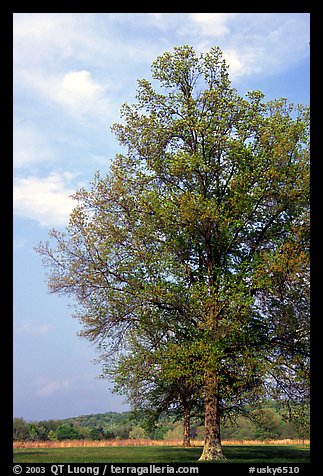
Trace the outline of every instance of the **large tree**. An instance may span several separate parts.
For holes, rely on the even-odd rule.
[[[269,355],[296,355],[302,346],[295,336],[305,330],[304,321],[288,304],[294,296],[290,291],[281,305],[293,316],[280,319],[272,309],[281,288],[287,283],[302,287],[307,269],[306,229],[308,208],[309,113],[306,107],[289,105],[285,99],[264,102],[264,95],[258,91],[250,92],[243,99],[230,84],[227,67],[218,47],[198,56],[191,47],[185,46],[159,56],[151,67],[156,86],[146,80],[139,80],[135,104],[122,106],[122,122],[112,128],[127,153],[116,157],[107,176],[102,178],[98,172],[89,191],[82,189],[74,195],[77,202],[65,234],[52,229],[50,236],[56,240],[56,248],[45,242],[38,247],[50,269],[49,286],[51,291],[71,294],[77,297],[77,316],[83,323],[83,336],[112,348],[122,344],[123,336],[132,329],[156,327],[167,336],[171,378],[183,378],[193,386],[199,385],[203,396],[205,416],[205,444],[200,460],[223,459],[220,432],[220,404],[259,386],[276,364]],[[280,321],[285,327],[283,342]]]

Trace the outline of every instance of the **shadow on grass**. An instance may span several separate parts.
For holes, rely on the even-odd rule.
[[[14,450],[14,455],[17,456],[26,456],[35,455],[39,456],[40,453],[39,450],[25,450],[21,451],[17,450]],[[46,455],[50,453],[47,451],[42,451],[41,453],[42,455]]]
[[[14,451],[14,462],[38,463],[54,462],[65,463],[170,463],[197,463],[202,451],[202,447],[195,447],[191,448],[151,446],[141,447],[123,447],[101,447],[77,448],[27,449]],[[225,461],[220,461],[217,463],[309,463],[309,449],[299,446],[255,446],[251,445],[245,446],[235,445],[237,446],[224,446]]]
[[[310,450],[306,448],[291,446],[271,446],[228,446],[224,447],[224,452],[228,462],[262,462],[275,462],[279,463],[296,462],[309,462]]]

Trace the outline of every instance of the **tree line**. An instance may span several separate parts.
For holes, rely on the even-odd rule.
[[[289,103],[285,98],[265,101],[262,91],[250,91],[243,98],[231,84],[227,66],[218,46],[198,55],[191,46],[181,46],[159,56],[152,64],[152,81],[139,79],[135,104],[123,104],[121,111],[122,122],[113,125],[112,129],[126,153],[116,155],[107,174],[96,173],[89,189],[82,188],[73,195],[76,203],[65,231],[50,230],[50,241],[40,243],[37,249],[49,270],[48,285],[50,292],[67,295],[75,299],[75,316],[82,324],[81,335],[98,344],[103,368],[103,376],[112,380],[116,391],[126,396],[132,408],[155,412],[155,416],[175,410],[181,412],[187,442],[194,412],[203,410],[205,436],[201,462],[224,458],[221,443],[221,423],[244,407],[262,399],[272,398],[300,405],[307,401],[309,377],[309,107]]]
[[[119,440],[124,439],[183,440],[183,420],[168,416],[161,417],[152,425],[150,421],[131,412],[111,412],[100,414],[94,414],[58,420],[48,420],[27,422],[22,418],[13,418],[13,441],[53,441],[82,439],[87,440]],[[309,405],[301,406],[294,406],[292,415],[285,407],[279,407],[273,402],[269,402],[266,406],[246,410],[244,415],[237,416],[234,421],[227,419],[222,426],[221,435],[223,439],[241,440],[292,439],[304,439],[309,437]],[[202,418],[194,417],[190,429],[190,440],[204,440],[205,434]]]

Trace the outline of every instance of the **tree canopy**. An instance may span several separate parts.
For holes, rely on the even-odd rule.
[[[199,387],[205,413],[205,444],[200,460],[223,459],[220,436],[220,408],[249,396],[268,392],[270,387],[283,392],[284,383],[303,382],[308,359],[308,262],[309,162],[309,111],[305,106],[289,104],[285,98],[266,102],[261,91],[249,92],[244,99],[231,85],[226,64],[218,47],[199,55],[190,46],[181,46],[158,57],[152,66],[153,83],[143,79],[139,80],[135,104],[123,104],[121,111],[122,122],[111,127],[126,153],[117,155],[107,175],[97,172],[89,190],[82,189],[75,193],[76,204],[65,232],[51,230],[50,235],[55,244],[41,243],[38,249],[50,271],[48,283],[51,292],[76,296],[76,315],[83,324],[82,335],[113,351],[120,349],[130,332],[138,338],[149,335],[147,351],[164,362],[163,366],[153,364],[151,369],[173,382],[180,379],[193,389]]]

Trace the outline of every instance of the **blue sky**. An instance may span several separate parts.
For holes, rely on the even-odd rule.
[[[100,366],[93,362],[98,355],[94,346],[77,336],[81,326],[72,316],[71,300],[48,294],[45,281],[46,271],[32,248],[42,240],[46,240],[50,228],[64,229],[74,203],[68,196],[82,186],[87,187],[97,169],[106,172],[116,153],[123,152],[110,129],[111,124],[119,121],[120,106],[126,102],[134,102],[138,78],[151,79],[150,66],[157,56],[179,45],[192,45],[199,54],[213,46],[220,46],[227,61],[233,86],[243,95],[250,90],[261,89],[268,99],[285,97],[291,102],[309,104],[309,31],[310,15],[306,13],[14,13],[13,21],[14,140],[13,144],[14,282],[14,415],[30,420],[61,418],[91,413],[126,410],[121,397],[112,395],[107,381],[99,380]]]

